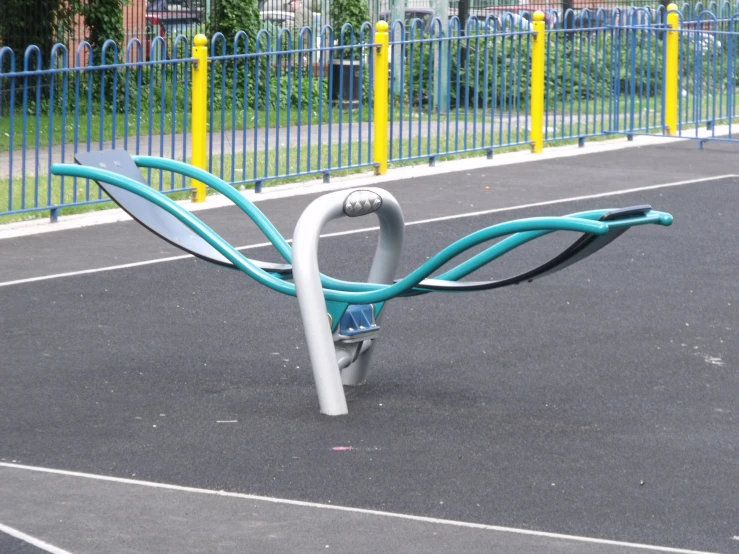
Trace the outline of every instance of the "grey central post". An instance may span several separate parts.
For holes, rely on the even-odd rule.
[[[380,222],[380,234],[369,276],[368,283],[391,284],[395,276],[401,251],[404,231],[404,221],[401,209],[395,198],[387,191],[375,187],[351,191],[341,191],[325,195],[312,202],[302,214],[295,228],[293,239],[293,275],[316,386],[321,412],[328,415],[343,415],[349,413],[342,384],[353,385],[361,383],[366,376],[374,338],[357,342],[353,345],[347,345],[332,334],[328,318],[318,262],[318,245],[321,231],[329,221],[342,217],[356,217],[376,212]]]

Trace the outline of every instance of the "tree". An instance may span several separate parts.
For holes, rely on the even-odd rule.
[[[114,59],[101,60],[100,55],[104,43],[108,40],[113,40],[124,49],[123,9],[128,0],[80,0],[81,2],[78,8],[80,14],[84,16],[84,20],[87,31],[87,39],[94,51],[96,59],[103,63],[116,63]]]
[[[244,31],[249,39],[250,48],[253,52],[257,34],[261,27],[261,19],[256,0],[214,0],[211,6],[211,15],[208,23],[207,34],[211,37],[218,32],[223,34],[228,45],[232,44],[236,34],[240,31]]]
[[[561,7],[562,15],[563,19],[562,22],[565,29],[573,29],[574,27],[575,16],[574,13],[574,0],[562,0]],[[570,40],[574,38],[574,33],[567,33],[566,35]]]
[[[366,0],[332,0],[330,6],[330,18],[334,32],[334,37],[340,40],[342,26],[347,23],[351,24],[354,35],[354,40],[355,44],[359,42],[359,35],[362,25],[370,20],[368,5]],[[349,37],[346,37],[346,41],[349,42]]]
[[[0,18],[0,43],[9,47],[19,54],[23,53],[28,46],[32,44],[37,46],[46,59],[55,43],[66,41],[66,36],[73,25],[73,19],[75,11],[74,3],[63,0],[2,0],[2,14]]]
[[[84,17],[87,38],[95,52],[100,52],[105,41],[111,39],[121,46],[124,40],[123,21],[123,7],[130,0],[3,0],[3,15],[0,19],[0,42],[18,52],[23,52],[30,45],[37,45],[46,59],[55,43],[62,43],[66,45],[69,33],[74,30],[75,16],[80,15]]]
[[[460,30],[462,35],[466,34],[466,27],[467,21],[469,17],[470,8],[470,4],[469,0],[459,0],[458,5],[458,17],[460,25]]]

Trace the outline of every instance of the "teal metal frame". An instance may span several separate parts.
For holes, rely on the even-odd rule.
[[[322,414],[337,415],[348,413],[342,385],[354,385],[364,381],[371,351],[379,329],[379,317],[385,302],[397,297],[421,295],[431,292],[462,292],[504,286],[532,280],[563,268],[595,252],[633,226],[649,224],[670,225],[673,219],[670,214],[653,210],[648,205],[628,210],[593,210],[557,217],[537,217],[514,220],[486,227],[452,243],[403,278],[393,281],[402,244],[403,222],[401,209],[391,194],[378,188],[334,192],[318,198],[305,211],[297,223],[293,248],[259,209],[229,184],[208,172],[178,161],[144,156],[129,156],[125,151],[114,151],[115,155],[131,158],[138,168],[168,171],[200,181],[227,197],[255,223],[289,266],[286,271],[275,271],[273,266],[247,258],[185,208],[146,184],[107,168],[66,164],[52,165],[52,174],[94,180],[117,202],[137,219],[121,199],[120,190],[130,193],[158,208],[153,217],[174,217],[185,233],[193,233],[225,260],[225,264],[242,271],[258,282],[280,293],[298,297]],[[376,212],[381,220],[381,235],[368,282],[343,281],[320,273],[318,269],[317,246],[321,230],[327,221],[344,216],[354,217]],[[555,231],[567,231],[583,234],[573,246],[537,270],[506,281],[466,283],[460,280],[519,246]],[[454,258],[479,244],[502,237],[500,241],[431,280],[431,275]],[[170,240],[174,244],[190,252],[183,244]],[[362,330],[351,326],[363,321]]]

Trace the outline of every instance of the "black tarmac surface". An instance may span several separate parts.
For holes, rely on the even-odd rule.
[[[179,490],[14,468],[18,464],[181,486],[671,548],[718,552],[739,552],[739,216],[739,176],[408,226],[400,274],[410,271],[447,244],[475,230],[507,219],[649,203],[676,216],[672,227],[638,227],[587,261],[537,282],[491,293],[438,294],[389,302],[367,385],[347,389],[350,415],[337,418],[320,416],[296,300],[271,292],[237,272],[189,259],[0,287],[0,463],[0,522],[74,553],[89,552],[642,552],[647,548],[486,529]],[[678,143],[384,184],[401,201],[407,222],[739,172],[736,147]],[[129,222],[1,241],[0,282],[177,255],[173,248]],[[378,233],[367,231],[322,239],[321,268],[334,277],[363,279]],[[549,237],[480,271],[480,278],[502,277],[535,264],[572,237]],[[265,239],[232,208],[197,213],[236,245],[260,244]],[[261,208],[287,236],[311,196],[260,203]],[[334,224],[328,232],[376,225],[368,218]],[[269,248],[254,248],[246,255],[277,261]],[[33,552],[14,548],[0,532],[0,552]]]
[[[23,540],[16,538],[13,536],[0,532],[0,552],[11,554],[42,554],[46,551],[39,548]]]

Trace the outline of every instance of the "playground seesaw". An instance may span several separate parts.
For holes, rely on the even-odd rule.
[[[184,163],[155,157],[133,156],[122,150],[77,153],[77,164],[55,164],[51,169],[53,174],[94,180],[116,203],[142,225],[172,244],[204,260],[239,270],[273,290],[297,297],[306,338],[321,412],[330,415],[348,414],[343,385],[360,385],[366,378],[374,343],[380,332],[380,318],[385,302],[397,297],[417,296],[435,292],[463,292],[491,290],[531,281],[563,269],[593,254],[634,226],[648,224],[671,225],[672,215],[653,210],[647,205],[618,209],[593,210],[559,217],[538,217],[514,220],[481,229],[449,245],[406,276],[396,280],[395,276],[403,242],[404,222],[400,206],[391,194],[380,188],[338,191],[319,197],[306,208],[296,224],[292,247],[257,207],[228,184],[207,172]],[[247,258],[187,210],[145,183],[139,168],[162,170],[190,177],[208,185],[228,198],[253,220],[285,261],[282,265]],[[342,217],[359,217],[376,213],[380,223],[380,234],[367,282],[342,281],[320,273],[317,256],[320,233],[329,221]],[[465,277],[517,247],[555,231],[570,231],[579,235],[571,245],[544,263],[529,271],[502,280],[462,281]],[[429,277],[454,258],[479,244],[501,238],[497,242],[434,278]]]

